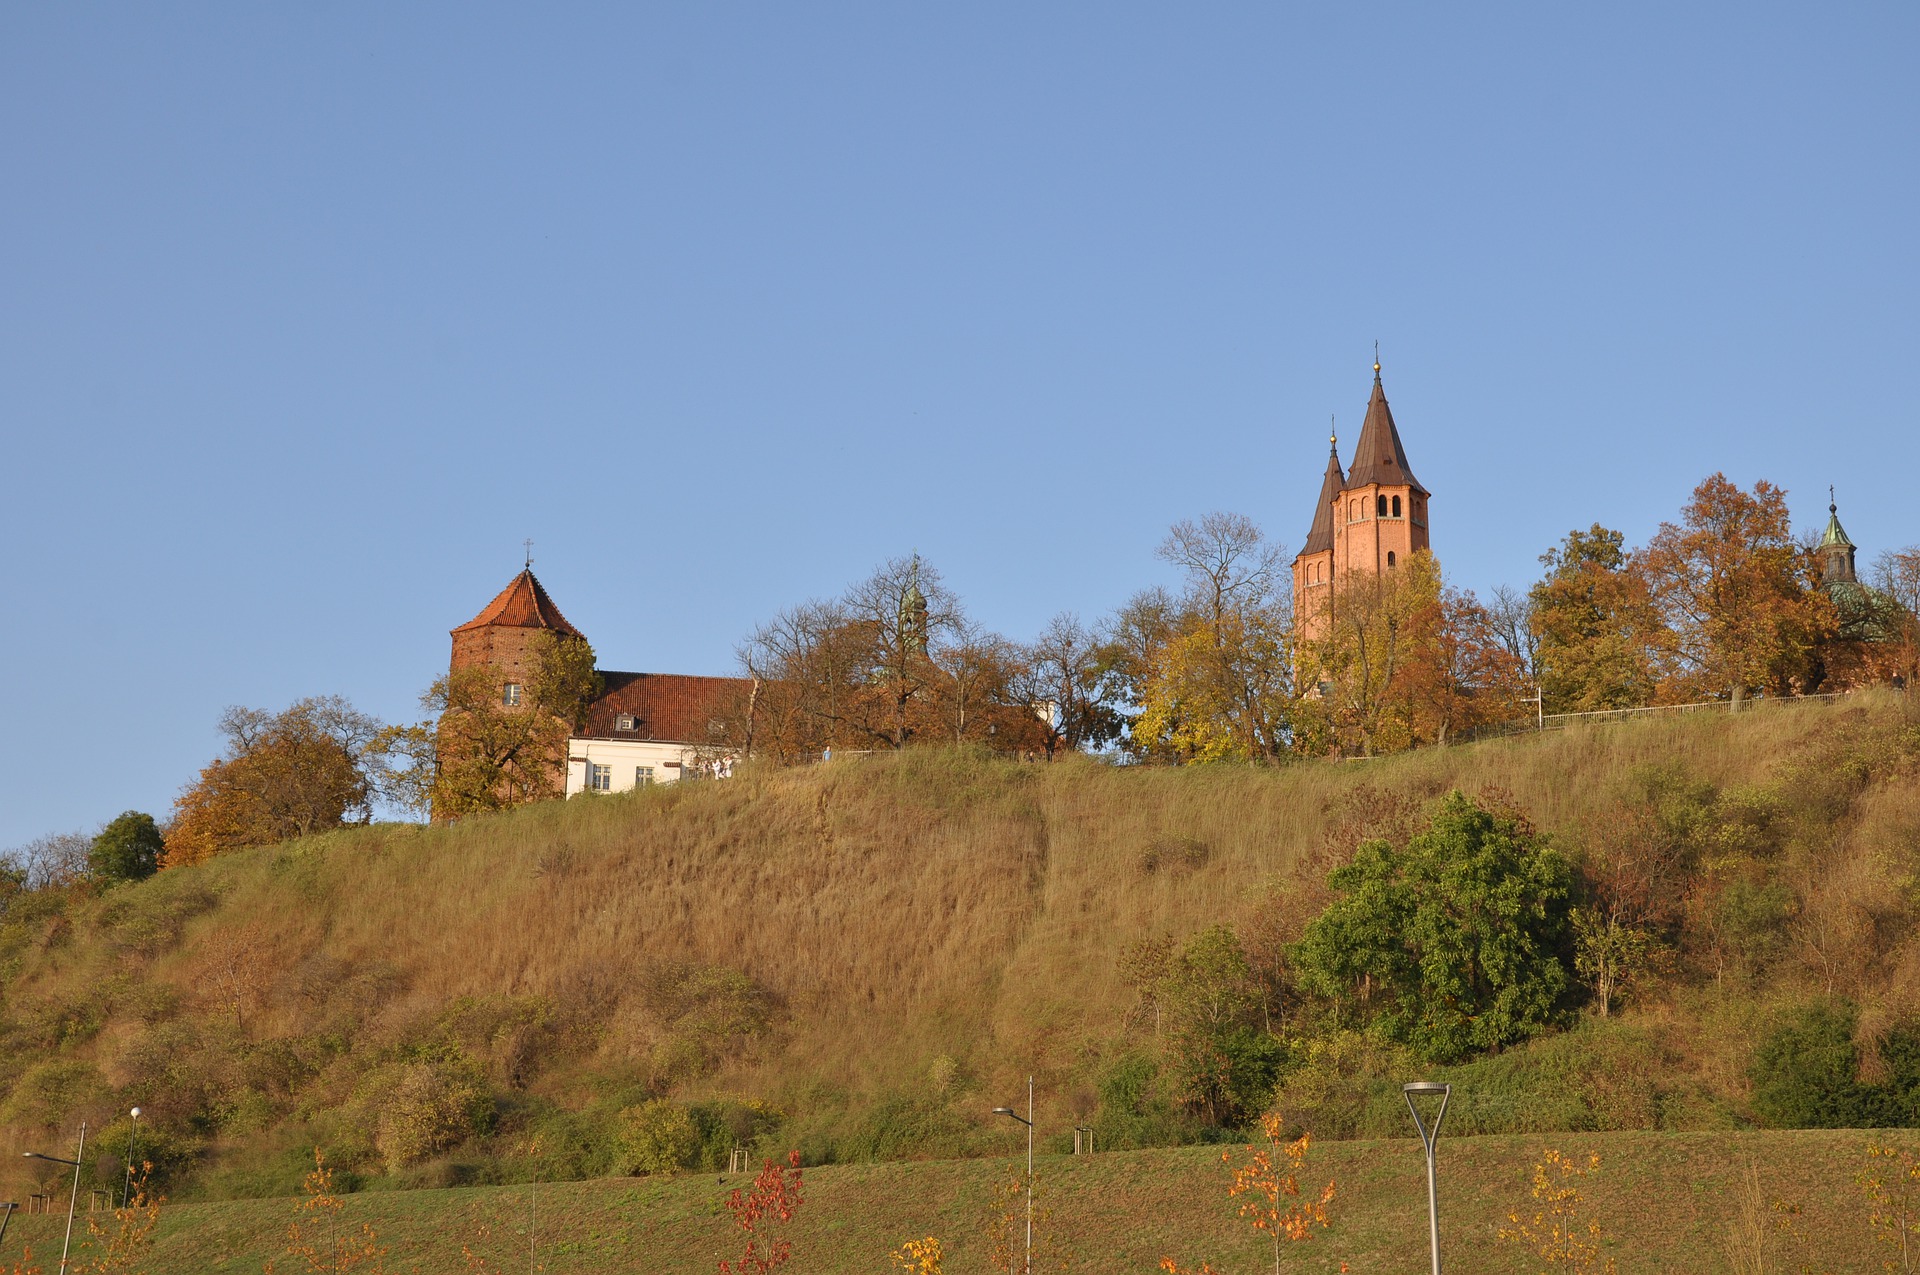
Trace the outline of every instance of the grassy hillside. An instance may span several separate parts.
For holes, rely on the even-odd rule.
[[[1755,1043],[1781,1007],[1831,995],[1855,1002],[1870,1079],[1876,1034],[1916,1010],[1911,914],[1920,847],[1915,710],[1893,695],[1574,730],[1345,764],[1122,770],[1084,761],[1034,766],[931,750],[541,806],[441,827],[372,827],[229,856],[102,894],[43,892],[14,899],[0,928],[0,1087],[5,1146],[55,1152],[86,1117],[111,1176],[126,1138],[125,1107],[143,1105],[142,1140],[177,1201],[293,1193],[317,1142],[358,1186],[445,1186],[615,1174],[660,1138],[697,1140],[689,1163],[724,1163],[727,1147],[802,1148],[813,1164],[1008,1152],[1010,1128],[983,1115],[1035,1075],[1045,1146],[1064,1151],[1075,1122],[1100,1127],[1106,1146],[1221,1136],[1188,1123],[1144,1121],[1114,1110],[1115,1065],[1154,1049],[1115,962],[1126,943],[1225,922],[1267,949],[1298,934],[1333,865],[1367,832],[1403,828],[1431,798],[1455,787],[1519,806],[1574,854],[1660,771],[1713,824],[1715,854],[1757,864],[1786,908],[1751,940],[1700,935],[1679,964],[1606,1023],[1590,1018],[1522,1049],[1438,1072],[1461,1084],[1457,1132],[1743,1128],[1752,1123],[1747,1077]],[[1331,1136],[1392,1132],[1405,1060],[1346,1041],[1301,1054],[1291,1098],[1302,1121]],[[30,1190],[29,1161],[0,1156],[9,1194]]]
[[[1716,1135],[1639,1133],[1442,1140],[1443,1250],[1448,1270],[1467,1275],[1515,1275],[1540,1268],[1497,1237],[1510,1211],[1529,1206],[1528,1179],[1543,1147],[1601,1156],[1600,1172],[1582,1187],[1581,1216],[1602,1225],[1602,1252],[1626,1272],[1713,1275],[1732,1270],[1724,1250],[1729,1229],[1739,1220],[1739,1180],[1751,1167],[1760,1173],[1769,1270],[1868,1271],[1893,1251],[1870,1235],[1862,1196],[1852,1180],[1867,1138],[1858,1133],[1808,1131]],[[741,1247],[722,1203],[739,1179],[697,1174],[665,1179],[604,1180],[531,1185],[355,1195],[342,1215],[346,1228],[373,1227],[388,1270],[440,1275],[500,1269],[592,1274],[710,1271]],[[1204,1259],[1223,1272],[1270,1269],[1270,1249],[1234,1215],[1218,1150],[1186,1148],[1044,1158],[1037,1164],[1040,1269],[1147,1275],[1168,1254],[1195,1268]],[[891,1269],[885,1256],[909,1238],[939,1236],[953,1272],[988,1271],[997,1186],[1019,1172],[1019,1160],[977,1159],[808,1169],[794,1235],[794,1271],[868,1273]],[[1408,1139],[1328,1143],[1313,1151],[1314,1186],[1336,1181],[1329,1228],[1286,1252],[1289,1271],[1367,1273],[1426,1269],[1424,1166],[1417,1141]],[[168,1206],[146,1269],[251,1274],[282,1253],[295,1200],[279,1199]],[[57,1259],[63,1216],[16,1218],[0,1260]]]

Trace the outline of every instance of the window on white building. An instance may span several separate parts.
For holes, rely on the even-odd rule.
[[[502,702],[504,706],[518,706],[521,702],[521,685],[513,682],[508,682],[503,685]]]
[[[611,765],[589,764],[588,769],[588,785],[589,790],[600,792],[610,791],[611,785]]]
[[[635,787],[645,787],[654,783],[654,768],[650,766],[637,766],[635,770]]]

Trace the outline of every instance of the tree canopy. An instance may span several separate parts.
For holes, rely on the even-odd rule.
[[[90,875],[97,880],[106,883],[143,880],[157,871],[165,848],[162,834],[152,816],[138,811],[127,811],[108,823],[92,841],[88,857]]]
[[[1567,862],[1517,815],[1485,808],[1456,791],[1443,798],[1426,828],[1400,848],[1381,838],[1363,843],[1353,861],[1331,872],[1328,883],[1338,897],[1309,926],[1289,956],[1303,989],[1330,1002],[1342,1013],[1359,1017],[1377,1037],[1407,1046],[1431,1062],[1448,1062],[1516,1043],[1554,1024],[1564,1013],[1569,990],[1571,872]]]

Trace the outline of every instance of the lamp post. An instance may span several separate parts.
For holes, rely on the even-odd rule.
[[[131,1208],[131,1178],[134,1165],[134,1152],[137,1134],[137,1123],[142,1111],[138,1106],[131,1108],[130,1115],[131,1120],[126,1163],[126,1182],[122,1208]]]
[[[1438,1219],[1435,1144],[1450,1096],[1451,1084],[1436,1082],[1415,1082],[1403,1085],[1403,1094],[1414,1120],[1425,1150],[1429,1204],[1432,1275],[1442,1275]],[[1424,1123],[1414,1098],[1433,1095],[1440,1096],[1440,1104],[1430,1126]]]
[[[1022,1119],[1011,1107],[993,1108],[991,1114],[1006,1116],[1025,1125],[1027,1130],[1026,1217],[1026,1232],[1024,1274],[1031,1275],[1033,1236],[1033,1146],[1034,1126],[1032,1118],[1033,1112],[1033,1077],[1029,1076],[1028,1088],[1028,1116]]]
[[[68,1259],[81,1165],[84,1158],[84,1145],[87,1127],[83,1121],[80,1127],[76,1158],[72,1160],[30,1152],[23,1153],[25,1158],[40,1159],[73,1166],[74,1171],[65,1236],[59,1271],[64,1275],[68,1268]]]

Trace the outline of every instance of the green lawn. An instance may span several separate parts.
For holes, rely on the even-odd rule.
[[[1602,1156],[1602,1169],[1587,1193],[1621,1273],[1728,1271],[1722,1249],[1737,1174],[1757,1163],[1766,1197],[1799,1206],[1792,1233],[1777,1240],[1780,1270],[1857,1271],[1880,1269],[1855,1176],[1869,1135],[1853,1132],[1804,1131],[1737,1134],[1612,1133],[1442,1140],[1442,1244],[1450,1272],[1537,1271],[1495,1235],[1509,1210],[1525,1207],[1531,1168],[1543,1147]],[[739,1247],[722,1202],[741,1179],[701,1175],[547,1184],[535,1191],[523,1186],[364,1194],[347,1197],[346,1223],[372,1225],[387,1251],[387,1271],[468,1272],[465,1244],[493,1270],[529,1270],[528,1229],[538,1209],[533,1268],[550,1272],[709,1272]],[[1041,1158],[1036,1173],[1051,1251],[1081,1272],[1152,1272],[1163,1254],[1232,1273],[1271,1269],[1260,1240],[1234,1214],[1218,1149],[1187,1148]],[[806,1171],[805,1202],[794,1227],[793,1272],[889,1271],[887,1253],[907,1238],[933,1234],[946,1243],[952,1273],[988,1270],[984,1231],[994,1187],[1016,1166],[1005,1159],[825,1167]],[[1315,1186],[1331,1176],[1339,1182],[1330,1229],[1286,1253],[1287,1270],[1413,1273],[1425,1264],[1425,1199],[1418,1142],[1411,1139],[1318,1144],[1310,1161]],[[187,1204],[167,1209],[148,1272],[255,1271],[281,1251],[294,1199]],[[63,1216],[16,1216],[0,1260],[13,1261],[26,1243],[49,1271],[56,1268]]]

